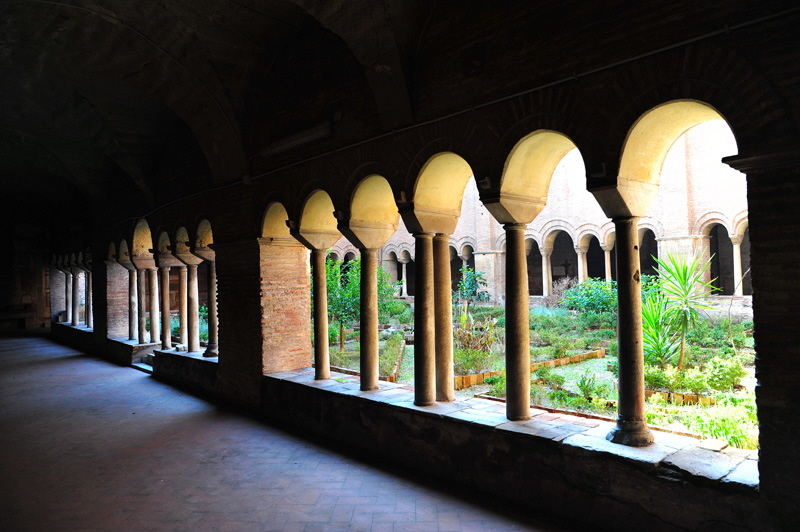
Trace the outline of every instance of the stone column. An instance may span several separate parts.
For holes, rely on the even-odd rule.
[[[604,253],[605,275],[606,281],[612,281],[612,273],[611,250],[612,248],[605,246],[600,246]]]
[[[401,273],[402,277],[401,282],[401,297],[406,298],[408,297],[407,286],[407,267],[408,259],[398,259],[401,264]]]
[[[587,255],[588,247],[584,246],[576,246],[575,249],[577,255],[578,269],[578,284],[588,279],[588,274]]]
[[[451,401],[455,399],[454,390],[452,299],[452,286],[449,250],[449,235],[437,233],[433,238],[434,297],[435,318],[435,361],[436,383],[436,401]]]
[[[161,316],[162,320],[161,341],[161,349],[172,349],[171,332],[170,297],[169,299],[170,266],[162,266],[160,269],[161,285]]]
[[[71,324],[74,326],[78,326],[80,322],[79,307],[80,309],[80,271],[76,270],[72,272],[72,296],[71,300],[72,308],[72,317]]]
[[[188,314],[187,318],[188,352],[200,352],[199,327],[199,301],[197,264],[187,264],[187,300]]]
[[[72,307],[73,276],[71,272],[65,271],[65,311],[66,309],[65,323],[72,323],[73,308]]]
[[[88,328],[93,328],[93,315],[92,292],[92,276],[91,272],[87,270],[85,273],[85,297],[86,301],[85,310],[85,326]]]
[[[743,296],[742,268],[741,255],[741,248],[742,236],[731,236],[731,242],[733,246],[732,252],[733,260],[733,277],[735,285],[734,290],[734,296]]]
[[[506,233],[506,360],[507,382],[507,418],[513,421],[531,418],[530,409],[530,350],[529,327],[529,307],[527,265],[525,249],[525,234],[526,224],[509,223],[504,225]]]
[[[208,290],[208,337],[207,348],[203,356],[208,357],[218,357],[218,330],[217,297],[217,286],[215,261],[209,261]]]
[[[650,445],[654,440],[645,420],[644,364],[642,338],[641,289],[638,237],[638,218],[634,217],[614,218],[616,234],[618,293],[618,338],[619,392],[617,426],[605,437],[610,441],[636,447]]]
[[[414,329],[415,339],[415,355],[414,359],[415,381],[415,404],[419,406],[427,406],[435,403],[435,334],[434,305],[433,238],[432,233],[414,233],[415,245],[416,286],[414,311],[415,319]]]
[[[361,390],[365,391],[377,389],[379,377],[378,309],[377,278],[377,249],[366,248],[361,250],[360,304],[360,358]]]
[[[327,291],[326,272],[326,250],[313,248],[311,252],[312,262],[314,317],[314,351],[315,379],[330,379],[330,358],[329,351]]]
[[[542,278],[543,296],[547,297],[552,294],[552,272],[550,258],[552,252],[552,248],[540,247],[540,253],[542,257]]]
[[[147,311],[146,304],[147,293],[146,288],[146,284],[147,270],[138,270],[138,288],[137,292],[138,298],[138,334],[139,344],[144,344],[148,343],[146,324],[146,315]]]
[[[187,346],[187,325],[188,321],[187,310],[187,290],[188,286],[187,277],[187,267],[185,265],[178,267],[179,275],[179,285],[178,300],[179,310],[180,332],[180,344]]]
[[[160,338],[160,312],[159,289],[158,269],[154,267],[148,270],[149,276],[148,281],[149,285],[148,304],[150,315],[150,343],[158,343]]]
[[[128,322],[129,340],[133,340],[137,339],[138,306],[137,295],[137,269],[130,269],[128,272],[129,279],[128,288]]]

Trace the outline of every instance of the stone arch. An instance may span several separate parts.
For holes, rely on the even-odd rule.
[[[265,211],[262,219],[260,235],[262,238],[277,239],[284,239],[291,238],[290,230],[287,222],[289,218],[287,211],[283,204],[279,202],[273,202],[268,205]]]
[[[705,213],[693,223],[692,234],[708,237],[714,225],[718,224],[726,228],[730,232],[732,225],[727,216],[723,213],[716,211]]]
[[[745,233],[749,228],[749,218],[748,211],[746,210],[735,215],[731,224],[731,235],[743,237]]]
[[[572,140],[560,133],[548,130],[537,130],[525,136],[512,148],[505,163],[500,183],[499,198],[488,198],[483,202],[499,223],[530,223],[542,210],[546,203],[551,179],[556,168],[565,155],[576,147]]]
[[[337,221],[334,215],[334,208],[333,203],[328,193],[321,189],[317,189],[308,196],[302,207],[298,230],[298,236],[310,247],[314,249],[326,249],[332,246],[342,236],[337,227]]]
[[[547,248],[552,248],[553,244],[558,232],[565,232],[574,243],[577,236],[575,230],[569,222],[559,219],[553,219],[544,224],[540,231],[543,236],[542,239],[542,247]]]
[[[168,233],[163,229],[159,234],[157,242],[157,246],[156,250],[158,254],[165,254],[170,253],[171,246],[171,242]]]
[[[149,226],[146,220],[140,218],[135,225],[133,233],[132,245],[130,251],[132,257],[137,257],[152,256],[153,250],[153,245],[152,234]]]
[[[196,247],[199,248],[208,248],[213,242],[213,233],[212,229],[211,224],[208,219],[203,218],[198,224],[197,230]]]
[[[190,238],[187,230],[185,226],[180,226],[176,231],[175,236],[175,240],[174,247],[175,253],[179,255],[188,254],[190,251]]]
[[[347,224],[348,229],[363,248],[380,248],[397,231],[400,217],[389,182],[382,176],[375,174],[368,176],[358,183],[353,194],[350,205],[350,218]]]
[[[412,232],[431,232],[449,234],[454,232],[461,211],[462,201],[467,183],[473,174],[471,167],[462,157],[452,152],[440,152],[429,158],[420,171],[414,185],[412,208],[401,209],[407,228]]]
[[[116,246],[113,240],[109,242],[109,243],[107,251],[107,260],[112,261],[116,261],[117,257]]]

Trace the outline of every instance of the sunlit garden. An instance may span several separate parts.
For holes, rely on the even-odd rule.
[[[708,265],[693,257],[666,256],[658,261],[658,275],[642,277],[643,336],[647,422],[661,429],[723,440],[732,446],[748,449],[758,448],[758,435],[754,388],[752,323],[708,306],[713,287],[705,281]],[[568,410],[595,416],[615,417],[618,373],[616,331],[617,283],[593,278],[575,286],[568,278],[554,283],[553,295],[545,299],[545,305],[530,310],[531,404],[548,409]],[[459,286],[453,293],[453,352],[457,399],[481,395],[503,400],[506,390],[504,348],[505,309],[488,305],[483,273],[462,267]],[[332,368],[355,373],[359,368],[359,339],[358,330],[360,262],[356,259],[345,264],[330,259],[327,264],[330,357]],[[413,308],[406,302],[394,297],[398,287],[379,269],[380,357],[379,368],[381,378],[413,385]]]

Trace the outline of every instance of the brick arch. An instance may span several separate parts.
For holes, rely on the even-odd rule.
[[[568,234],[573,242],[574,244],[577,240],[577,236],[575,228],[567,221],[559,219],[553,219],[543,225],[540,231],[542,238],[543,247],[547,248],[552,247],[558,232],[564,232]]]
[[[453,238],[450,239],[450,245],[454,247],[459,255],[465,246],[470,246],[474,252],[477,249],[476,238],[470,235],[466,235],[468,236],[463,236],[457,239]]]
[[[744,210],[734,216],[731,228],[732,230],[731,235],[742,237],[747,229],[749,228],[749,210]]]
[[[589,223],[580,225],[576,230],[577,236],[575,240],[575,246],[588,246],[591,238],[591,237],[595,237],[601,245],[603,241],[601,238],[602,233],[601,228],[595,224]]]
[[[587,170],[601,166],[605,168],[605,178],[614,180],[618,171],[621,151],[629,131],[639,118],[650,110],[667,102],[678,100],[693,100],[704,103],[716,110],[726,121],[732,130],[741,154],[760,151],[765,144],[796,145],[798,136],[785,110],[786,105],[771,86],[743,56],[730,48],[722,49],[707,41],[657,54],[614,69],[606,74],[610,87],[622,87],[616,94],[609,92],[603,95],[606,104],[596,106],[586,126],[592,129],[590,136],[596,140],[584,157],[587,162]]]
[[[721,212],[715,211],[708,212],[699,217],[692,226],[692,234],[697,235],[708,236],[713,226],[718,224],[723,226],[728,232],[728,234],[733,234],[731,231],[733,226],[728,216]]]

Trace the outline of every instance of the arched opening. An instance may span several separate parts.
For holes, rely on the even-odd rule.
[[[745,228],[742,236],[742,240],[740,245],[741,263],[742,277],[741,281],[743,295],[753,295],[752,281],[752,277],[750,273],[750,245],[749,226]]]
[[[714,224],[709,231],[710,275],[711,279],[711,283],[714,288],[714,294],[723,295],[733,295],[735,283],[733,269],[733,245],[726,229],[722,224]]]
[[[453,291],[457,291],[462,276],[461,269],[463,265],[463,261],[453,246],[449,246],[450,267],[451,277],[451,288]]]
[[[401,272],[401,279],[406,290],[406,295],[409,297],[414,297],[415,293],[415,263],[408,250],[401,251],[400,261],[406,266]],[[403,270],[405,272],[405,276],[402,275]]]
[[[586,259],[587,263],[587,278],[606,279],[605,264],[605,255],[600,245],[598,238],[592,235],[589,240]]]
[[[526,246],[526,257],[528,277],[529,296],[543,296],[542,258],[538,243],[533,239],[528,238],[525,242]]]
[[[557,231],[553,240],[551,259],[551,268],[553,283],[562,282],[566,282],[566,279],[576,279],[578,274],[578,262],[577,255],[573,241],[569,234],[564,231]]]
[[[655,235],[651,229],[640,229],[640,250],[639,248],[641,275],[657,275],[657,264],[656,260],[659,258],[658,251],[658,247]]]

